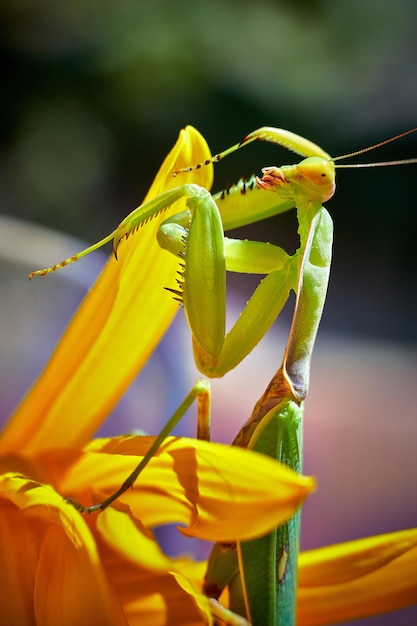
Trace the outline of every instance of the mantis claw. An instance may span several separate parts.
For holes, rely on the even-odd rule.
[[[263,174],[262,178],[256,177],[256,183],[259,188],[269,191],[273,191],[278,186],[287,183],[283,170],[277,167],[273,166],[263,168],[261,170]]]

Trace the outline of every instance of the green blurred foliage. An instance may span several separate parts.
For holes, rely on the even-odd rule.
[[[280,0],[216,0],[193,2],[187,0],[119,1],[76,0],[58,1],[3,0],[0,6],[1,51],[4,70],[1,102],[0,191],[1,211],[71,232],[91,241],[103,236],[139,202],[181,127],[192,123],[204,134],[215,153],[238,140],[248,132],[264,124],[286,127],[317,142],[332,154],[347,153],[416,125],[417,82],[415,33],[417,10],[415,0],[350,0]],[[412,165],[397,169],[339,173],[339,191],[329,204],[336,226],[335,266],[331,292],[336,313],[328,323],[339,330],[349,320],[352,330],[410,338],[414,325],[409,314],[415,275],[414,233],[417,229]],[[251,146],[216,168],[217,189],[270,163],[290,163],[294,157],[272,146]],[[293,216],[252,228],[245,236],[276,239],[295,246]],[[371,160],[417,156],[417,137],[411,137],[375,153]]]

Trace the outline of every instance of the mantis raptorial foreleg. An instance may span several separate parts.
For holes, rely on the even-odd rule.
[[[253,139],[266,138],[309,156],[297,165],[276,168],[274,183],[265,176],[262,183],[258,181],[241,182],[227,193],[212,197],[208,191],[193,184],[185,184],[168,191],[134,210],[111,235],[86,250],[54,266],[32,273],[42,275],[61,268],[87,254],[112,238],[115,255],[121,240],[180,199],[185,197],[188,210],[167,220],[162,226],[158,239],[161,245],[180,257],[181,274],[176,287],[169,287],[176,297],[184,306],[192,333],[195,360],[200,371],[209,376],[221,376],[234,367],[247,355],[265,334],[283,307],[291,290],[296,287],[299,259],[297,255],[291,256],[281,249],[264,243],[230,240],[224,237],[224,230],[285,211],[297,205],[300,211],[306,202],[314,201],[322,202],[334,193],[334,168],[330,156],[316,145],[292,133],[274,128],[253,134]],[[232,329],[226,334],[226,269],[234,271],[266,274]],[[300,250],[304,248],[305,233],[300,228]],[[268,192],[273,184],[274,194]]]

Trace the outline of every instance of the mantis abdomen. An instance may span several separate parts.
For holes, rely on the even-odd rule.
[[[246,606],[247,617],[252,624],[295,624],[295,601],[297,586],[297,565],[299,546],[300,510],[284,524],[269,534],[258,539],[238,544],[238,559],[242,578],[243,594]],[[252,437],[249,447],[278,460],[297,472],[301,472],[302,407],[293,400],[284,399],[264,417]],[[239,612],[238,607],[231,606],[232,611]],[[250,580],[251,584],[247,585],[245,580]]]

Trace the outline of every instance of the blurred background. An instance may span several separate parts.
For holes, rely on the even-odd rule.
[[[27,283],[26,272],[60,260],[84,244],[44,231],[44,226],[91,243],[105,235],[140,202],[163,159],[176,140],[179,129],[190,123],[202,132],[215,154],[264,124],[283,127],[310,138],[334,156],[354,151],[417,125],[417,6],[414,1],[354,0],[345,3],[328,0],[239,0],[199,2],[165,0],[105,2],[93,0],[44,1],[39,2],[3,0],[0,6],[2,77],[0,133],[1,291],[1,420],[5,419],[39,372],[85,291],[95,278],[104,257],[98,254],[48,280]],[[335,249],[329,293],[317,347],[306,419],[306,472],[318,476],[319,490],[305,506],[303,544],[305,548],[416,525],[416,405],[413,393],[416,371],[416,234],[415,164],[404,167],[339,171],[336,195],[327,204],[335,223]],[[134,426],[145,392],[147,412],[163,422],[198,375],[189,360],[188,333],[181,313],[168,338],[147,370],[118,408],[105,432],[120,432]],[[244,364],[214,386],[213,438],[230,442],[279,364],[291,311],[288,307],[274,330]],[[215,167],[215,191],[270,164],[291,164],[294,156],[271,145],[251,145]],[[291,250],[297,246],[295,214],[287,214],[235,232],[234,236],[273,241]],[[360,160],[375,161],[417,156],[417,133],[370,154]],[[232,308],[244,303],[258,280],[231,275]],[[171,373],[172,390],[149,397],[149,389],[166,379],[166,367]],[[408,614],[396,621],[370,620],[368,624],[411,624]],[[188,363],[184,378],[178,381],[178,357]],[[162,394],[170,399],[169,407],[157,404]]]

